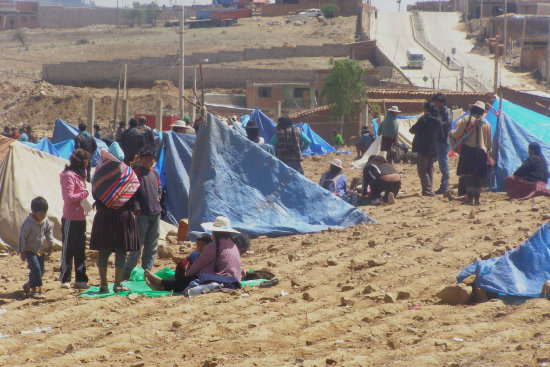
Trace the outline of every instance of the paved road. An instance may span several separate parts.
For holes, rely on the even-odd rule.
[[[406,68],[407,62],[406,52],[408,48],[417,48],[422,49],[420,45],[416,43],[413,37],[410,18],[410,14],[406,12],[379,12],[376,27],[376,38],[379,46],[390,59],[395,59],[395,63],[416,86],[432,87],[432,78],[436,79],[436,88],[456,90],[457,86],[457,81],[460,77],[459,73],[447,70],[445,67],[441,68],[441,63],[425,51],[426,58],[424,68],[421,70],[416,69],[410,70]],[[425,76],[430,80],[426,83],[422,80]]]
[[[459,23],[459,13],[454,13],[422,12],[421,14],[427,37],[437,48],[443,51],[450,56],[452,47],[456,48],[456,53],[454,57],[459,63],[466,67],[466,72],[473,75],[491,90],[493,88],[494,64],[494,59],[492,55],[486,56],[479,54],[470,52],[474,46],[473,40],[466,39],[466,34],[463,30],[463,24]],[[528,85],[529,81],[525,79],[525,73],[517,73],[509,72],[505,69],[501,69],[501,80],[503,85],[512,86]]]

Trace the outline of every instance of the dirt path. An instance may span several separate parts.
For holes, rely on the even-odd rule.
[[[11,336],[0,339],[0,365],[18,366],[67,365],[160,366],[334,366],[534,366],[550,360],[550,304],[541,298],[514,305],[497,300],[473,306],[452,306],[439,304],[435,294],[444,286],[454,284],[456,275],[465,266],[487,254],[497,255],[518,245],[548,219],[549,203],[544,197],[521,203],[510,203],[502,194],[484,194],[482,207],[470,218],[472,208],[448,203],[440,197],[424,198],[418,196],[419,183],[414,166],[397,165],[403,176],[403,190],[396,205],[364,208],[379,224],[313,234],[270,239],[253,239],[253,254],[242,259],[245,269],[270,268],[281,281],[279,286],[269,289],[246,289],[229,294],[212,294],[189,299],[183,297],[86,299],[75,298],[72,291],[60,290],[54,267],[58,266],[59,252],[46,265],[46,300],[38,302],[21,299],[20,288],[27,274],[26,266],[15,256],[0,259],[0,308],[7,311],[0,316],[0,333]],[[325,156],[319,160],[308,158],[304,165],[308,177],[316,182],[333,157]],[[91,284],[98,284],[98,275],[93,263],[88,261]],[[21,335],[21,331],[49,326],[53,331]],[[168,260],[159,260],[156,269],[173,264]],[[176,246],[176,254],[189,252],[186,246]],[[340,156],[348,168],[353,156]],[[349,179],[359,173],[346,170]],[[452,183],[458,181],[452,171]]]

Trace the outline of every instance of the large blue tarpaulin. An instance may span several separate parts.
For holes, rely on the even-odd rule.
[[[164,200],[166,210],[168,214],[167,220],[173,224],[177,225],[180,219],[188,218],[188,205],[190,184],[189,179],[189,173],[196,136],[187,134],[183,134],[172,132],[162,132],[163,149],[156,166],[166,192]]]
[[[35,144],[28,142],[24,142],[24,144],[40,151],[68,160],[70,156],[74,150],[74,140],[70,139],[56,144],[52,144],[48,138],[43,138]]]
[[[242,127],[245,128],[247,123],[251,120],[255,121],[259,129],[259,136],[263,138],[265,142],[269,144],[272,137],[275,133],[276,129],[276,123],[274,122],[261,111],[257,107],[250,115],[249,119],[244,118]]]
[[[54,144],[63,142],[69,140],[74,139],[78,135],[79,131],[77,127],[73,126],[62,120],[57,118],[55,122],[52,140]],[[103,141],[99,139],[94,138],[97,144],[97,148],[96,152],[92,155],[92,166],[96,166],[100,159],[99,152],[103,149],[108,149],[107,145]]]
[[[208,113],[207,122],[199,131],[196,142],[189,176],[191,183],[189,202],[189,223],[190,231],[200,231],[202,222],[213,221],[216,216],[224,215],[230,218],[232,226],[252,236],[272,236],[318,232],[331,227],[346,227],[372,221],[363,211],[354,207],[312,182],[218,120]]]
[[[310,140],[311,142],[310,146],[302,152],[304,156],[320,155],[337,152],[334,148],[317,134],[315,133],[307,123],[300,123],[295,126],[300,128]]]
[[[550,118],[532,111],[516,105],[506,100],[502,100],[502,113],[498,118],[499,102],[498,97],[487,115],[487,119],[491,124],[494,136],[493,141],[493,155],[496,159],[496,165],[495,169],[496,177],[496,191],[504,191],[503,179],[509,175],[512,175],[515,170],[520,167],[522,163],[528,156],[528,144],[532,142],[538,142],[541,147],[542,153],[547,161],[550,161]]]
[[[523,244],[500,257],[475,262],[464,268],[457,277],[458,284],[471,275],[476,275],[474,286],[484,290],[502,295],[529,297],[536,297],[540,296],[542,286],[545,281],[550,280],[550,223],[546,223]]]

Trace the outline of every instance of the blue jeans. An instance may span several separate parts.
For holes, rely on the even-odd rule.
[[[445,191],[448,189],[450,176],[449,169],[449,158],[448,160],[450,150],[450,146],[446,143],[438,142],[437,158],[440,171],[442,175],[440,189],[439,187],[438,191]]]
[[[28,264],[28,268],[30,269],[28,285],[32,288],[39,287],[43,285],[42,281],[42,277],[45,271],[44,260],[44,255],[39,256],[39,255],[33,252],[29,251],[25,251],[25,256]]]
[[[129,277],[132,269],[136,266],[142,252],[143,252],[141,265],[143,269],[151,270],[157,255],[157,247],[159,235],[160,214],[155,215],[141,215],[136,218],[138,234],[139,244],[140,249],[137,251],[133,251],[129,252],[126,262],[124,274],[125,277]]]

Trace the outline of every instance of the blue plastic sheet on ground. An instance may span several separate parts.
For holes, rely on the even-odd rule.
[[[464,268],[457,277],[458,284],[471,275],[476,275],[474,286],[487,291],[503,295],[526,297],[539,297],[543,283],[550,279],[550,223],[546,223],[523,244],[500,257],[478,261]]]
[[[306,123],[300,123],[294,126],[299,127],[311,141],[310,146],[302,152],[304,156],[321,155],[336,152],[336,150],[328,143],[312,130],[310,126]]]
[[[496,159],[496,165],[495,169],[496,177],[496,185],[495,189],[498,191],[504,191],[503,179],[509,175],[512,175],[515,170],[520,167],[522,163],[528,156],[528,144],[532,142],[536,142],[540,144],[543,156],[550,163],[550,118],[516,105],[503,99],[502,113],[497,121],[498,107],[498,98],[493,105],[493,109],[488,113],[487,118],[494,128],[493,149],[493,154]]]
[[[24,142],[24,144],[30,147],[49,154],[68,160],[70,156],[74,150],[74,140],[69,140],[55,144],[52,144],[48,138],[43,138],[35,144],[27,142]]]
[[[54,126],[52,141],[55,144],[67,141],[73,139],[77,136],[79,132],[77,127],[71,125],[64,121],[60,119],[56,118]],[[99,152],[103,149],[108,149],[107,145],[103,141],[99,139],[94,138],[97,144],[97,151],[93,154],[92,159],[92,166],[95,167],[100,160]]]
[[[346,227],[372,221],[363,211],[352,206],[306,178],[263,150],[222,123],[209,113],[207,122],[199,131],[194,151],[190,174],[191,185],[189,201],[189,231],[200,231],[202,222],[213,221],[216,216],[224,215],[230,218],[232,226],[254,237],[263,235],[272,236],[318,232],[331,227]]]
[[[164,202],[171,224],[178,225],[180,219],[188,218],[188,205],[190,185],[189,174],[191,167],[191,163],[196,136],[187,134],[183,134],[172,132],[162,132],[163,140],[164,154],[162,158],[162,167],[156,166],[162,173],[162,179],[166,193]]]

